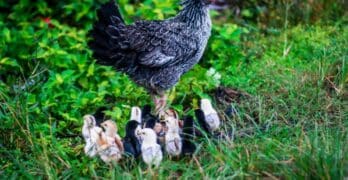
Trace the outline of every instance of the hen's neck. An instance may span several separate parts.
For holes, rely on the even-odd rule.
[[[203,28],[210,24],[210,16],[207,7],[199,4],[189,4],[185,6],[184,7],[179,13],[176,17],[176,20],[187,23],[190,27],[195,28]]]

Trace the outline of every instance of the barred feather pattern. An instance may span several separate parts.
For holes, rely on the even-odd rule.
[[[126,73],[132,80],[152,93],[158,94],[174,86],[179,80],[181,76],[192,68],[201,58],[211,33],[211,23],[206,0],[196,0],[188,1],[186,0],[182,2],[184,7],[178,15],[169,19],[152,21],[138,21],[133,24],[127,25],[124,22],[118,10],[117,6],[114,2],[110,2],[102,6],[98,11],[98,21],[94,24],[93,28],[90,32],[91,39],[89,46],[93,52],[93,56],[99,64],[112,66],[117,70]]]

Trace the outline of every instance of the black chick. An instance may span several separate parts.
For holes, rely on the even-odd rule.
[[[157,135],[157,143],[161,145],[163,145],[164,141],[164,137],[165,135],[163,127],[164,127],[163,122],[160,122],[160,119],[152,114],[151,113],[151,106],[149,105],[145,105],[142,110],[142,128],[149,128],[154,130]]]
[[[96,121],[96,125],[100,127],[100,124],[106,119],[104,111],[108,110],[107,109],[106,107],[101,107],[97,109],[97,111],[92,115],[95,117]]]
[[[206,122],[204,112],[200,109],[196,109],[195,111],[195,115],[198,122],[199,128],[197,128],[195,129],[196,133],[197,136],[201,137],[205,134],[209,136],[211,136],[212,135],[209,129],[209,125]]]
[[[141,129],[141,109],[138,107],[134,106],[131,110],[131,116],[129,121],[127,122],[126,127],[126,135],[124,138],[123,143],[125,150],[125,152],[126,154],[136,158],[137,157],[141,154],[141,145],[139,137],[137,137],[137,130]]]
[[[142,125],[140,125],[144,128],[149,128],[153,129],[155,127],[156,123],[159,123],[159,119],[157,117],[152,114],[151,113],[151,106],[149,105],[145,105],[142,110]]]
[[[192,116],[188,116],[184,118],[184,123],[183,127],[182,140],[183,145],[182,146],[182,155],[189,156],[191,156],[196,150],[196,146],[193,141],[194,135],[195,135],[194,130],[194,123],[193,118]]]
[[[123,143],[125,151],[126,154],[136,158],[141,154],[141,145],[137,136],[136,135],[136,131],[140,124],[135,120],[131,120],[127,122],[126,127],[126,135],[123,140]]]

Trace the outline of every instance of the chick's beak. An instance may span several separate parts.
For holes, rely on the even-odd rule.
[[[141,144],[143,140],[143,137],[141,135],[141,130],[139,129],[137,129],[135,133],[136,136],[139,140]]]
[[[135,132],[138,137],[139,135],[140,137],[141,133],[139,129],[136,129],[136,132]]]
[[[104,131],[106,131],[104,124],[102,124],[104,123],[100,124],[101,129]]]

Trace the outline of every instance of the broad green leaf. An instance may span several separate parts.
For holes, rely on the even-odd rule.
[[[19,66],[16,60],[8,57],[6,57],[0,60],[0,65],[5,65],[13,67],[19,67]]]
[[[63,84],[64,80],[62,76],[59,74],[57,74],[55,75],[57,83],[59,84]]]

